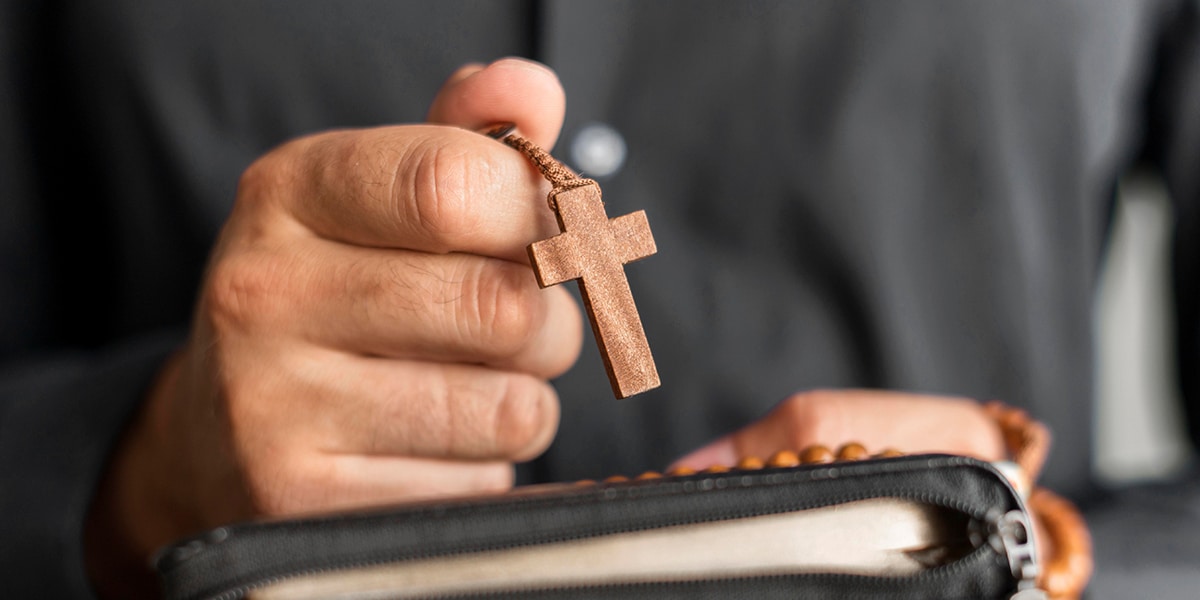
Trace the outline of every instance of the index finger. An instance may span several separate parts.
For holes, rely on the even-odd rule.
[[[483,135],[453,127],[414,125],[373,129],[333,132],[299,140],[278,150],[280,164],[268,158],[260,169],[252,167],[243,181],[245,188],[257,185],[255,173],[266,170],[270,193],[286,214],[320,237],[353,245],[405,249],[439,253],[459,251],[526,262],[524,246],[557,232],[554,218],[545,201],[549,187],[521,154]],[[284,172],[285,181],[279,182],[277,168]]]

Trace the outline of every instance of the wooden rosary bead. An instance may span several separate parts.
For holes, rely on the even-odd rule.
[[[636,477],[636,480],[643,480],[658,479],[662,477],[662,474],[654,471],[647,471]]]
[[[630,481],[628,477],[621,475],[613,475],[603,480],[604,483],[617,483]]]
[[[771,467],[792,467],[800,465],[800,458],[795,452],[788,450],[782,450],[774,454],[769,460],[767,464]]]
[[[708,467],[702,471],[703,473],[714,474],[725,473],[731,471],[730,467],[724,465],[716,464]]]
[[[820,444],[807,447],[801,453],[800,458],[804,464],[825,463],[829,463],[835,461],[835,456],[832,450],[825,446]]]
[[[683,476],[692,475],[696,473],[694,469],[684,466],[680,466],[674,468],[670,470],[667,474],[673,476]]]
[[[744,457],[737,463],[737,468],[741,470],[756,470],[764,468],[765,465],[761,459],[756,457]]]
[[[862,444],[855,442],[850,442],[840,447],[837,454],[838,460],[858,460],[867,458],[871,455],[866,448]]]
[[[902,456],[905,454],[898,450],[891,448],[887,448],[878,453],[873,456],[876,458],[893,458]]]

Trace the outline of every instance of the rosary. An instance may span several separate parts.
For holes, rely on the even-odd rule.
[[[577,278],[583,302],[614,394],[621,399],[659,387],[660,380],[624,270],[623,265],[655,254],[656,248],[644,210],[609,219],[605,211],[598,182],[578,176],[541,148],[513,132],[514,126],[504,125],[487,132],[490,136],[524,153],[538,168],[553,187],[548,196],[549,208],[555,213],[561,234],[533,243],[527,249],[539,286],[545,288]]]

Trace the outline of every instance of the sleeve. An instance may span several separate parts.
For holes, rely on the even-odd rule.
[[[179,336],[163,333],[84,356],[44,359],[6,368],[0,375],[0,578],[13,597],[84,598],[91,595],[83,567],[82,543],[84,518],[112,447],[167,354],[179,343]]]

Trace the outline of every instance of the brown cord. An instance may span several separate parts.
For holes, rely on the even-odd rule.
[[[513,132],[516,127],[510,124],[503,124],[488,131],[487,135],[501,141],[507,145],[525,154],[534,164],[553,187],[548,196],[548,203],[552,211],[557,212],[557,205],[554,198],[560,192],[588,185],[597,185],[594,180],[581,177],[568,168],[543,149],[530,141]]]
[[[1026,411],[1006,405],[996,400],[984,405],[984,412],[998,425],[1011,459],[1028,475],[1031,483],[1037,480],[1048,455],[1050,444],[1050,432],[1043,424],[1031,418]]]

